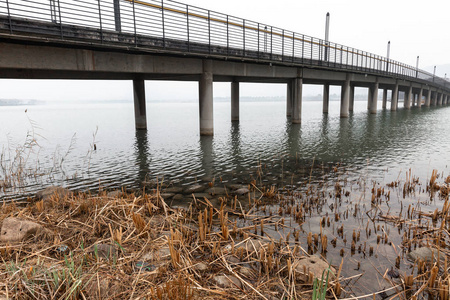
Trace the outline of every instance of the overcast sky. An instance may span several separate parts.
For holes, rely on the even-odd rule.
[[[385,56],[387,49],[387,42],[391,41],[391,58],[415,66],[417,56],[420,56],[420,68],[432,71],[432,66],[438,65],[436,75],[443,77],[446,70],[442,65],[450,64],[450,18],[448,14],[450,7],[450,1],[439,0],[417,1],[382,0],[372,1],[350,0],[341,1],[335,0],[286,0],[282,1],[244,0],[213,1],[209,0],[182,0],[181,2],[267,24],[324,39],[326,13],[330,12],[330,41]],[[53,100],[87,100],[94,99],[127,100],[132,98],[131,82],[41,81],[22,81],[0,80],[0,98],[15,98]],[[195,99],[197,95],[197,83],[147,82],[147,99]],[[241,96],[285,96],[286,87],[282,85],[242,84]],[[229,97],[229,84],[221,83],[214,86],[214,96],[219,97]],[[314,94],[320,89],[306,88],[305,94]]]

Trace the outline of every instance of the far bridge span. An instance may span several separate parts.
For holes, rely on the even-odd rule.
[[[346,118],[353,109],[355,87],[369,87],[368,110],[376,114],[379,89],[383,89],[383,109],[387,106],[388,91],[392,91],[390,105],[392,111],[397,110],[399,91],[405,92],[404,107],[409,108],[413,105],[443,105],[449,102],[450,89],[446,80],[412,66],[371,53],[302,34],[169,0],[0,0],[0,78],[65,79],[118,79],[133,80],[136,124],[137,129],[147,129],[144,80],[182,80],[199,82],[200,135],[212,135],[214,131],[213,120],[213,81],[231,82],[231,117],[233,121],[239,120],[239,82],[287,83],[287,114],[294,123],[301,123],[302,91],[303,84],[320,84],[324,86],[323,112],[328,113],[330,85],[342,86],[340,116]]]

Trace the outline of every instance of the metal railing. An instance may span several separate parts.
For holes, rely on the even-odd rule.
[[[66,40],[74,39],[100,43],[133,46],[138,48],[196,54],[203,54],[297,65],[307,65],[358,71],[367,73],[389,75],[401,78],[417,78],[445,88],[447,87],[447,80],[412,66],[361,50],[264,24],[169,0],[8,0],[0,0],[0,30],[8,31],[12,34],[23,34],[30,33],[54,36]]]

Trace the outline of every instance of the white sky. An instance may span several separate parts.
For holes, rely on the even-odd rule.
[[[450,64],[450,15],[450,0],[440,0],[417,1],[391,0],[364,1],[358,0],[284,0],[279,1],[253,0],[229,0],[225,1],[197,0],[181,0],[181,2],[282,28],[304,34],[320,38],[324,37],[326,12],[331,12],[330,29],[330,41],[385,56],[387,48],[387,42],[391,41],[391,58],[415,66],[417,56],[420,56],[420,68],[432,71],[432,66],[438,65],[436,75],[443,77],[450,67],[442,66]],[[0,80],[0,98],[56,100],[89,100],[94,99],[127,100],[132,98],[131,82],[79,81],[64,81]],[[147,82],[147,99],[195,99],[197,95],[197,82]],[[253,84],[243,84],[241,88],[241,96],[284,96],[286,92],[285,85]],[[214,85],[214,96],[225,97],[229,96],[229,83],[219,83]],[[317,94],[320,89],[306,88],[304,94]]]

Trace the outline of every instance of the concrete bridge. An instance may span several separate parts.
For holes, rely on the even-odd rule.
[[[341,86],[340,116],[346,118],[353,109],[355,87],[369,87],[368,111],[376,114],[379,89],[383,90],[383,108],[386,108],[390,91],[390,110],[397,110],[399,93],[404,92],[404,106],[409,109],[412,105],[421,106],[441,105],[449,103],[450,87],[446,80],[412,66],[361,50],[267,25],[168,0],[27,0],[0,0],[0,78],[55,79],[114,79],[133,80],[136,129],[147,129],[144,80],[176,80],[199,81],[200,135],[213,135],[213,81],[231,82],[231,120],[239,121],[239,82],[283,83],[287,85],[286,113],[294,123],[300,123],[302,111],[302,84],[323,84],[323,112],[328,113],[330,85]]]

